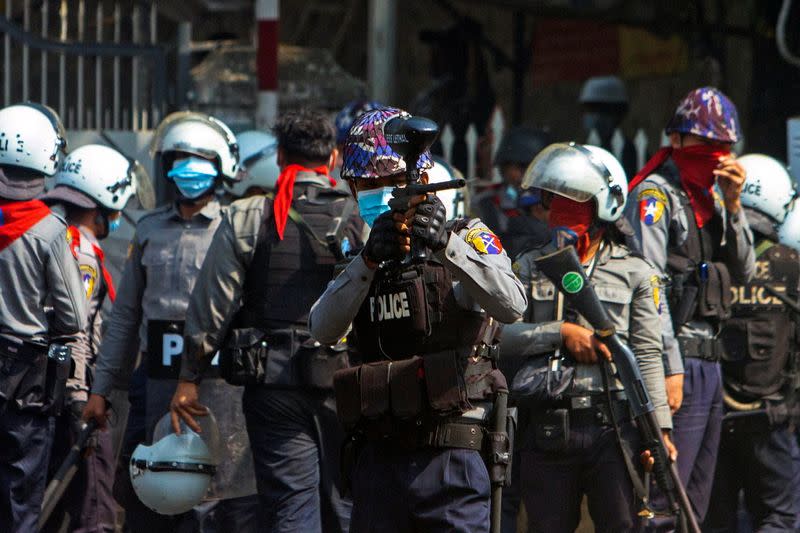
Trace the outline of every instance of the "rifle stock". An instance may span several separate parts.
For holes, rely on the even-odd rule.
[[[617,335],[612,321],[606,309],[597,296],[583,269],[574,248],[570,246],[535,260],[536,266],[565,296],[571,307],[581,315],[592,325],[598,338],[609,347],[620,380],[624,386],[632,412],[646,449],[650,450],[655,462],[654,473],[659,486],[667,498],[670,512],[679,520],[684,518],[691,533],[700,533],[700,528],[674,463],[669,460],[660,427],[656,419],[654,408],[633,352]]]

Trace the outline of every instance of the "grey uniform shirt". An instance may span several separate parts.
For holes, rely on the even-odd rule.
[[[100,262],[92,246],[100,246],[93,234],[82,227],[78,227],[79,235],[79,243],[73,247],[79,264],[80,274],[86,300],[87,326],[80,334],[75,342],[71,344],[72,356],[75,363],[74,375],[67,381],[67,387],[72,400],[86,401],[88,392],[87,372],[94,363],[100,343],[102,323],[101,310],[105,298],[108,293]]]
[[[86,306],[77,263],[69,248],[66,237],[67,225],[59,208],[53,208],[50,213],[0,252],[0,335],[45,345],[52,341],[65,342],[73,341],[86,325]],[[45,307],[53,309],[51,319],[46,312]]]
[[[263,217],[264,195],[258,195],[234,202],[227,210],[208,252],[208,260],[204,263],[190,300],[184,334],[185,349],[180,378],[187,381],[196,381],[209,363],[209,358],[222,344],[230,323],[241,304],[241,297],[247,271],[252,262]],[[310,172],[298,172],[295,185],[315,185],[325,190],[331,187],[328,177]],[[347,235],[351,242],[356,245],[360,240],[359,235]],[[305,199],[303,195],[295,195],[294,201]]]
[[[454,280],[454,295],[459,305],[465,309],[476,310],[483,309],[492,317],[502,323],[511,323],[520,318],[527,305],[524,288],[511,269],[511,263],[505,251],[496,254],[479,252],[480,243],[475,241],[483,230],[490,232],[479,219],[471,219],[463,230],[451,233],[446,247],[436,253],[436,257],[452,273]],[[352,322],[369,290],[376,271],[367,267],[362,257],[358,255],[328,287],[312,308],[309,319],[309,326],[312,336],[322,344],[333,344],[346,335]]]
[[[633,351],[655,408],[659,424],[665,429],[673,427],[666,398],[658,306],[660,296],[660,277],[654,267],[640,257],[634,256],[625,246],[606,244],[598,254],[591,281],[599,298],[605,305],[621,338]],[[561,346],[562,341],[560,331],[563,321],[555,321],[557,289],[535,266],[534,259],[557,250],[550,244],[543,247],[524,253],[515,261],[514,268],[524,285],[529,297],[529,306],[522,321],[505,326],[502,334],[501,358],[527,358],[551,353]],[[601,365],[575,364],[575,392],[595,393],[605,391]],[[577,315],[572,322],[589,329],[593,329],[582,316]],[[624,390],[621,383],[615,378],[611,390]]]
[[[138,351],[147,352],[147,325],[150,320],[184,321],[189,298],[214,233],[221,220],[220,203],[211,201],[189,220],[183,220],[175,205],[162,207],[140,219],[130,249],[112,313],[101,345],[96,367],[92,392],[106,397],[115,388],[127,389]]]
[[[644,256],[657,268],[668,285],[669,279],[667,260],[669,246],[681,246],[687,238],[688,226],[687,217],[695,214],[682,208],[681,198],[686,195],[680,185],[676,166],[669,160],[662,168],[664,174],[652,174],[639,184],[629,195],[624,215],[633,227],[634,233],[628,240],[629,247]],[[753,238],[743,209],[734,215],[727,213],[719,195],[715,194],[715,211],[723,220],[722,255],[733,279],[738,282],[743,283],[751,279],[755,271],[755,253],[753,247]],[[683,373],[683,364],[679,346],[676,340],[667,303],[664,297],[662,304],[662,332],[664,347],[664,366],[667,375]],[[692,320],[681,328],[680,336],[690,338],[713,338],[717,333],[712,325],[705,321]],[[642,207],[642,202],[651,199],[653,206],[649,214]]]

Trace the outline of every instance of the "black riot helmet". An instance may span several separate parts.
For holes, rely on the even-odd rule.
[[[509,130],[503,137],[495,156],[494,163],[497,167],[506,164],[517,164],[526,167],[542,149],[552,143],[550,134],[542,130],[528,126],[519,126]]]

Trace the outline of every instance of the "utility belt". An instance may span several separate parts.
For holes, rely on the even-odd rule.
[[[695,358],[718,363],[725,353],[724,345],[720,339],[716,338],[694,338],[678,337],[677,339],[681,353],[684,358]]]
[[[437,416],[457,416],[473,408],[469,400],[491,400],[496,390],[506,388],[504,378],[491,359],[482,358],[475,362],[470,358],[476,351],[475,347],[457,348],[394,361],[383,361],[370,363],[337,371],[334,376],[334,389],[339,419],[347,430],[387,417],[402,420],[415,420],[433,414]]]
[[[181,368],[181,360],[184,350],[184,339],[183,335],[184,321],[150,320],[147,323],[147,333],[148,349],[143,355],[146,366],[148,378],[163,380],[178,380]],[[212,360],[210,367],[204,374],[204,378],[219,378],[219,359],[216,355]]]
[[[690,262],[683,257],[670,255],[669,263],[673,268],[672,282],[668,294],[668,298],[673,326],[676,333],[687,323],[692,319],[709,320],[720,322],[729,318],[731,314],[732,298],[731,290],[732,284],[730,274],[726,265],[718,262],[703,262],[690,268]]]
[[[333,346],[324,346],[314,340],[308,330],[300,328],[278,329],[266,332],[258,328],[231,329],[220,354],[220,374],[229,384],[238,386],[255,385],[283,388],[309,388],[327,390],[333,389],[333,376],[336,371],[349,367],[349,359],[345,339]]]
[[[19,411],[56,416],[60,413],[64,404],[67,380],[74,372],[69,346],[52,343],[49,347],[0,336],[0,412],[11,406]]]

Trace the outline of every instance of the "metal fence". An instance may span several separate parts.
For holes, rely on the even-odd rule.
[[[20,101],[35,100],[53,107],[68,129],[118,129],[138,131],[148,129],[164,115],[167,99],[167,71],[166,50],[157,44],[157,11],[155,2],[95,0],[5,0],[5,11],[0,17],[0,33],[3,37],[3,105]]]

